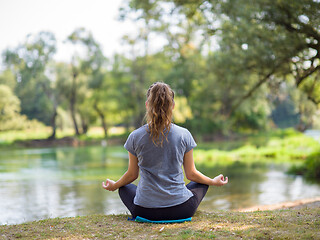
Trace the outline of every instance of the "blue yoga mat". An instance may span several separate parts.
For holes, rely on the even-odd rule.
[[[192,219],[192,217],[183,219],[171,220],[160,220],[154,221],[156,220],[151,220],[137,216],[135,219],[136,222],[147,223],[177,223],[190,222]]]

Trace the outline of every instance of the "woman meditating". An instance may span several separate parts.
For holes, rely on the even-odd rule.
[[[146,109],[146,116],[147,124],[133,131],[129,136],[124,146],[129,154],[129,162],[128,169],[124,175],[116,182],[109,179],[102,183],[103,188],[110,191],[114,191],[119,189],[119,194],[121,199],[132,215],[133,218],[140,217],[155,221],[162,220],[173,220],[189,218],[193,216],[196,210],[206,193],[210,185],[217,186],[221,186],[228,183],[228,179],[221,174],[212,179],[204,175],[196,169],[193,157],[193,148],[197,146],[192,136],[188,130],[172,123],[172,112],[175,106],[174,99],[174,92],[167,84],[160,82],[156,82],[150,86],[147,92]],[[182,165],[184,169],[186,177],[191,182],[185,185]],[[140,170],[140,180],[137,186],[131,183],[139,177]]]

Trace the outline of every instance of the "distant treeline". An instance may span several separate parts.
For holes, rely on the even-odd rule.
[[[111,126],[139,127],[143,122],[145,107],[145,93],[150,84],[156,81],[163,81],[171,85],[176,93],[176,103],[174,122],[188,127],[196,134],[207,137],[228,135],[233,132],[244,132],[275,127],[294,127],[301,131],[318,125],[320,96],[320,2],[307,0],[277,1],[244,1],[220,0],[214,1],[192,0],[194,1],[126,0],[119,12],[120,19],[130,19],[136,22],[137,30],[136,36],[123,36],[123,44],[129,51],[124,54],[117,54],[108,58],[103,54],[101,46],[90,32],[84,28],[75,29],[68,37],[65,42],[73,51],[70,62],[56,62],[53,57],[57,50],[57,42],[54,34],[49,32],[41,32],[27,36],[25,42],[13,48],[8,48],[2,53],[4,69],[0,74],[0,131],[29,127],[37,122],[41,122],[52,127],[54,139],[57,128],[73,127],[76,135],[85,134],[92,125],[102,125],[106,135]],[[150,47],[151,42],[157,37],[165,39],[164,44],[156,50]]]

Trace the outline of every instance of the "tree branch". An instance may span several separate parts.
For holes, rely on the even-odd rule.
[[[304,79],[311,75],[315,72],[320,69],[320,65],[316,66],[318,67],[314,67],[312,66],[308,69],[304,71],[302,75],[297,75],[296,78],[296,86],[298,87],[302,83]]]
[[[251,91],[247,92],[244,96],[243,95],[240,99],[235,105],[233,105],[227,115],[229,116],[244,102],[247,98],[251,97],[254,92],[264,83],[275,73],[276,68],[271,71],[271,72],[266,75],[249,90]]]
[[[308,95],[307,99],[308,97],[308,100],[312,101],[315,105],[319,105],[320,104],[320,100],[316,100],[313,96]]]

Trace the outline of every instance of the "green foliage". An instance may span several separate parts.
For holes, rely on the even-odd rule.
[[[169,43],[164,48],[173,61],[173,68],[166,80],[181,94],[189,98],[194,118],[188,124],[202,133],[206,130],[226,134],[228,130],[264,129],[268,123],[268,119],[272,105],[271,96],[282,97],[277,90],[284,86],[294,79],[294,86],[299,89],[302,94],[294,99],[298,121],[293,121],[297,129],[302,130],[312,126],[311,116],[315,114],[315,109],[319,103],[318,94],[319,79],[317,75],[319,71],[319,56],[318,52],[320,35],[317,30],[319,25],[318,15],[319,3],[314,1],[242,1],[157,1],[147,4],[139,4],[134,0],[129,1],[128,8],[122,12],[123,16],[130,16],[136,14],[137,19],[152,20],[160,26],[151,30],[165,35]],[[156,10],[158,14],[153,17],[149,14],[152,8]],[[310,107],[311,102],[316,107]]]
[[[0,75],[0,83],[1,85],[5,85],[9,87],[12,91],[14,91],[16,84],[15,76],[14,75],[11,70],[7,69],[3,71]]]
[[[177,97],[179,96],[175,97],[175,105],[173,113],[173,118],[175,123],[185,123],[187,119],[191,119],[193,116],[192,117],[192,112],[190,106],[188,105],[187,98],[183,97]]]
[[[102,124],[106,134],[107,130],[104,113],[99,107],[101,99],[100,97],[105,77],[102,67],[106,60],[103,54],[99,43],[95,40],[90,31],[83,28],[77,28],[69,36],[67,40],[75,47],[80,47],[85,53],[83,56],[75,50],[72,57],[71,70],[69,85],[69,92],[65,97],[68,101],[76,135],[82,134],[86,134],[91,124],[94,123],[99,115],[101,118]],[[82,128],[82,132],[80,132],[78,124],[79,118],[80,118]],[[93,92],[99,92],[96,94]]]
[[[0,107],[1,119],[4,120],[7,118],[9,119],[14,117],[14,115],[20,112],[20,102],[18,98],[14,95],[12,91],[8,86],[4,85],[0,85]]]
[[[282,128],[289,127],[293,127],[297,125],[299,120],[299,116],[295,108],[294,102],[289,98],[288,97],[284,99],[276,99],[274,103],[276,107],[275,108],[272,112],[271,116],[274,122],[278,127]]]
[[[32,35],[28,35],[24,43],[13,49],[7,49],[3,54],[5,63],[8,69],[9,69],[14,73],[16,82],[17,83],[13,84],[8,82],[7,84],[15,87],[14,91],[16,96],[20,99],[21,105],[21,113],[26,115],[30,119],[36,119],[49,125],[52,108],[52,103],[48,94],[50,91],[50,82],[45,73],[46,67],[56,50],[56,43],[55,36],[49,32],[42,32]]]
[[[26,127],[27,125],[27,121],[26,116],[20,115],[20,102],[19,100],[8,86],[0,84],[0,131],[3,131],[15,129],[22,129]]]
[[[288,172],[292,174],[301,175],[303,175],[310,179],[320,179],[320,152],[318,151],[314,153],[309,155],[306,160],[303,164],[295,165],[294,165],[290,168]]]
[[[301,131],[319,125],[316,115],[320,105],[319,58],[320,39],[319,32],[319,2],[306,0],[282,1],[268,1],[264,0],[250,1],[241,0],[237,1],[228,0],[208,1],[197,0],[189,1],[166,0],[148,1],[126,0],[120,10],[120,20],[130,19],[136,21],[137,35],[125,35],[122,40],[129,50],[124,54],[116,54],[109,60],[104,57],[100,44],[96,41],[91,32],[83,28],[77,28],[68,37],[66,42],[74,49],[70,63],[52,63],[52,57],[56,50],[56,42],[53,34],[44,32],[28,36],[25,42],[13,49],[8,49],[3,53],[6,69],[0,76],[0,83],[10,87],[21,102],[21,113],[26,115],[29,119],[37,119],[52,127],[54,138],[56,127],[73,124],[76,134],[86,134],[91,126],[102,125],[106,138],[108,130],[113,126],[138,127],[143,123],[145,111],[145,93],[150,84],[157,81],[163,81],[171,85],[176,93],[176,122],[189,128],[197,137],[208,140],[228,136],[234,133],[250,133],[269,130],[273,127],[293,127]],[[152,39],[156,35],[165,40],[161,49],[154,49]]]
[[[262,162],[271,161],[286,162],[290,161],[292,162],[303,161],[310,156],[313,160],[311,156],[319,150],[319,143],[313,139],[291,130],[281,131],[272,133],[268,136],[268,134],[252,136],[240,141],[239,146],[229,150],[220,150],[218,145],[213,144],[211,147],[205,144],[204,145],[200,144],[199,149],[195,149],[194,153],[196,164],[203,165],[211,166],[223,162],[227,165],[232,164],[237,161],[244,162]],[[227,144],[224,141],[223,144]]]

